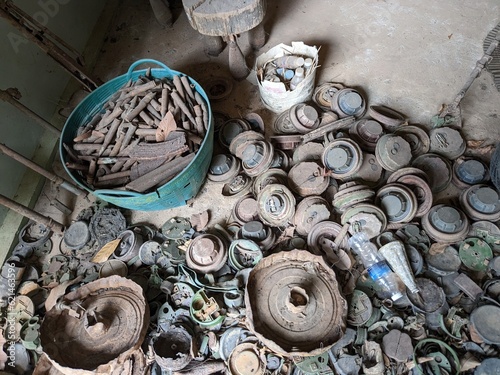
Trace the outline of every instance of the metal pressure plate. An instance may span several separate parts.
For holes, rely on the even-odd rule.
[[[270,349],[279,354],[286,356],[317,355],[327,350],[344,335],[346,327],[347,303],[339,291],[335,273],[319,256],[315,256],[306,251],[293,250],[270,255],[262,260],[250,273],[245,296],[245,303],[247,307],[247,323],[250,330]]]

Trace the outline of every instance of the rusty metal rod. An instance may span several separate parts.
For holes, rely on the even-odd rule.
[[[79,196],[86,197],[88,193],[74,185],[69,183],[65,180],[54,173],[46,170],[27,158],[6,146],[6,145],[0,142],[0,154],[3,154],[17,161],[39,174],[65,189],[74,194]]]
[[[64,225],[54,220],[28,208],[0,194],[0,204],[15,212],[49,228],[55,233],[62,234],[64,230]]]
[[[55,127],[47,121],[21,103],[12,96],[11,96],[7,90],[0,90],[0,100],[10,103],[12,105],[22,112],[27,116],[32,119],[38,122],[41,126],[50,131],[59,137],[61,136],[61,131]]]

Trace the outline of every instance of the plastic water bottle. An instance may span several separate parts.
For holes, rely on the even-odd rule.
[[[359,256],[369,275],[382,289],[382,295],[389,295],[392,300],[395,301],[403,297],[402,289],[402,285],[398,282],[396,274],[392,272],[384,258],[379,255],[376,246],[372,243],[364,232],[358,232],[351,236],[348,242],[352,250]]]
[[[291,80],[290,83],[290,89],[293,90],[297,87],[298,84],[304,80],[304,68],[300,67],[295,69],[295,74]]]

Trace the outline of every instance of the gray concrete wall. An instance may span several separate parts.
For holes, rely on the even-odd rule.
[[[58,128],[62,128],[65,119],[55,113],[57,107],[66,104],[60,99],[66,87],[74,78],[35,45],[22,37],[20,33],[0,17],[0,88],[5,90],[10,87],[17,87],[22,95],[22,103]],[[83,52],[95,27],[106,2],[101,0],[19,0],[14,3],[80,52]],[[0,101],[0,141],[16,151],[44,166],[50,168],[50,160],[58,141],[53,134],[46,134],[42,127],[9,104]],[[35,180],[26,177],[28,171],[20,164],[11,160],[4,155],[0,155],[0,193],[23,204],[29,203],[34,198],[29,198],[35,189]],[[17,215],[0,206],[0,231],[5,230],[6,218],[10,215]],[[0,256],[9,250],[0,245]]]

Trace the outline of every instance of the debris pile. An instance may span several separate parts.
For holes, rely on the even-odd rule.
[[[16,280],[12,300],[5,299],[5,354],[12,343],[19,359],[17,374],[37,364],[35,374],[52,367],[71,373],[66,367],[94,371],[97,366],[118,360],[114,370],[135,364],[134,372],[202,374],[212,373],[297,375],[306,374],[488,374],[498,369],[500,342],[500,230],[496,224],[500,217],[499,192],[491,185],[487,162],[465,155],[466,145],[459,129],[445,126],[431,129],[408,124],[404,116],[388,107],[370,106],[360,90],[329,82],[316,87],[313,103],[296,103],[266,127],[274,133],[265,137],[263,122],[257,114],[234,119],[215,114],[220,149],[212,158],[207,179],[220,186],[221,201],[232,196],[236,202],[225,224],[208,225],[210,217],[206,211],[190,218],[173,217],[158,228],[147,223],[131,225],[120,210],[108,206],[85,210],[65,232],[58,254],[49,258],[50,238],[41,230],[24,231],[17,249],[2,271],[4,289],[9,296],[9,280]],[[85,344],[88,351],[99,347],[102,355],[85,362],[65,357]],[[131,284],[142,287],[141,296],[127,296],[128,291],[138,292]],[[66,328],[79,336],[66,343]],[[122,359],[122,353],[134,354],[133,361]],[[128,336],[115,346],[115,338]],[[96,336],[84,338],[90,330]],[[38,236],[28,240],[28,232]],[[101,340],[94,348],[91,340]]]

